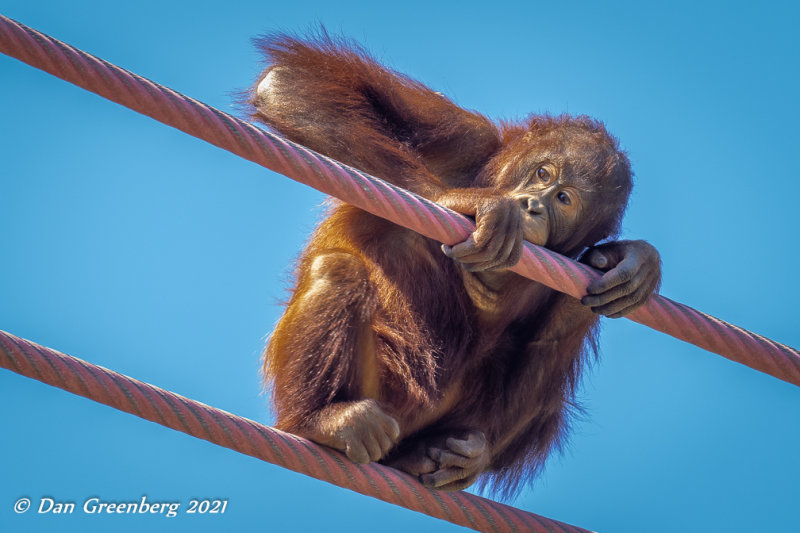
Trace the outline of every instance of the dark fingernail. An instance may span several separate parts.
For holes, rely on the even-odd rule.
[[[595,254],[592,259],[593,259],[592,262],[596,268],[604,268],[607,266],[608,262],[607,258],[603,255],[599,254]]]
[[[442,244],[441,249],[446,256],[450,257],[452,252],[452,248],[449,246],[445,244]]]

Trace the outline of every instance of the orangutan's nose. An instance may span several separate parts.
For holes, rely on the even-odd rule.
[[[526,211],[532,215],[540,215],[544,212],[544,207],[538,197],[533,196],[521,197],[520,200],[522,209]]]

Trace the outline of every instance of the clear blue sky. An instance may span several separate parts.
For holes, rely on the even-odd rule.
[[[539,111],[585,113],[603,119],[630,153],[637,178],[623,236],[651,240],[664,256],[663,294],[787,344],[800,347],[797,310],[800,84],[798,70],[800,9],[791,2],[674,2],[657,8],[646,2],[522,2],[503,8],[499,2],[227,2],[40,2],[5,0],[1,13],[224,110],[234,111],[235,94],[253,82],[259,65],[249,38],[276,29],[301,30],[317,22],[364,42],[378,57],[454,98],[459,104],[501,119]],[[319,215],[321,194],[9,58],[0,57],[0,328],[231,412],[268,423],[267,398],[259,393],[258,356],[265,337],[278,317],[290,266]],[[621,320],[604,322],[601,363],[587,375],[582,395],[589,412],[564,456],[552,458],[544,476],[515,502],[523,508],[601,532],[788,531],[797,527],[800,471],[800,392],[798,388],[633,323]],[[180,530],[317,531],[454,531],[457,527],[334,487],[187,436],[0,369],[0,528],[4,531]],[[224,516],[161,518],[15,515],[11,507],[18,498],[133,500],[142,497],[187,502],[191,497],[228,498]]]

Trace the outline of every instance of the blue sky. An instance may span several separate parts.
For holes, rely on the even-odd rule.
[[[641,2],[398,3],[296,2],[40,2],[5,0],[0,12],[117,64],[226,111],[236,112],[235,96],[256,78],[259,63],[249,38],[274,29],[301,31],[316,23],[358,39],[383,60],[454,98],[457,103],[500,119],[538,112],[586,113],[604,120],[630,154],[637,178],[623,236],[648,239],[660,250],[665,267],[662,294],[784,343],[800,347],[797,306],[800,111],[798,66],[800,9],[789,2],[674,2],[657,8]],[[280,312],[290,266],[320,214],[321,194],[2,55],[0,59],[0,329],[246,417],[268,423],[267,398],[260,393],[258,354]],[[604,321],[601,362],[585,378],[582,397],[590,415],[577,427],[566,454],[552,458],[543,477],[515,501],[522,508],[598,531],[786,531],[796,527],[800,472],[800,389],[626,320]],[[187,436],[0,369],[0,526],[7,531],[175,530],[332,531],[456,531],[457,527],[325,484]],[[15,515],[11,507],[18,498],[133,500],[145,495],[155,500],[229,499],[225,515],[178,518]]]

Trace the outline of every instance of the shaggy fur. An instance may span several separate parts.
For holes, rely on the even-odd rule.
[[[597,316],[574,299],[510,272],[501,287],[489,289],[475,276],[441,253],[440,244],[348,205],[337,204],[314,234],[298,265],[294,287],[285,313],[273,333],[265,353],[265,375],[271,383],[278,428],[295,431],[328,404],[363,398],[360,332],[371,330],[380,381],[379,401],[391,415],[402,421],[443,401],[444,392],[455,390],[456,400],[444,415],[403,440],[391,456],[401,454],[420,439],[466,428],[482,430],[491,446],[492,462],[480,481],[507,496],[540,471],[549,453],[564,444],[581,370],[595,347]],[[499,182],[501,168],[548,144],[581,148],[581,157],[567,161],[597,196],[578,229],[553,248],[575,258],[588,246],[615,234],[631,188],[630,163],[601,123],[585,117],[534,116],[522,122],[496,124],[479,114],[461,109],[442,95],[409,78],[381,66],[358,46],[323,35],[307,40],[277,34],[258,41],[269,63],[263,77],[274,76],[269,95],[253,97],[254,117],[291,140],[431,199],[442,189],[474,187],[514,188],[520,178],[512,173]]]

